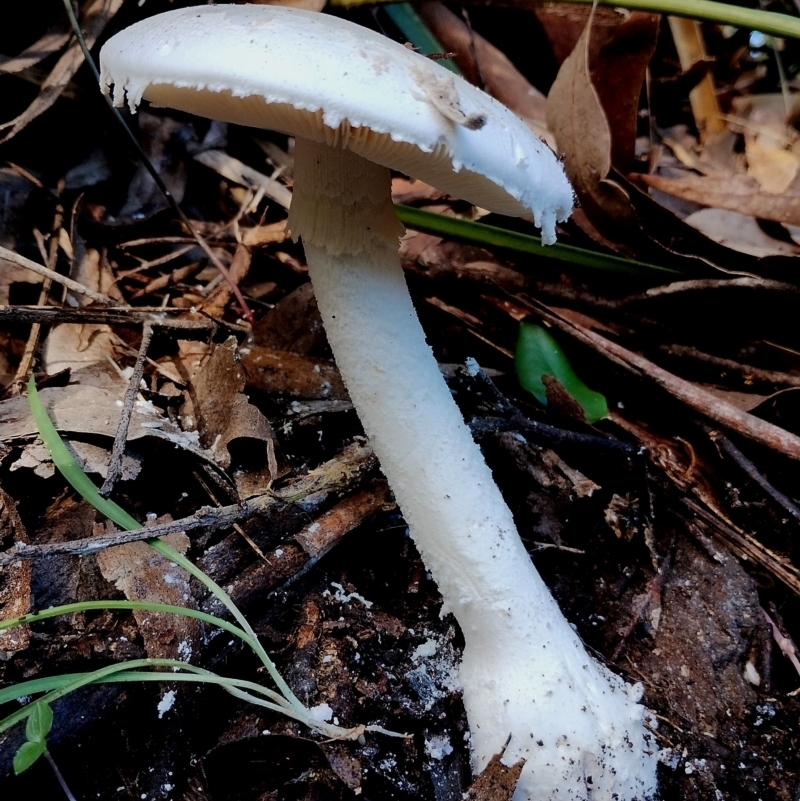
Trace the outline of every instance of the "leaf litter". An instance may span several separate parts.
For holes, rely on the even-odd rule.
[[[800,379],[793,306],[797,135],[778,81],[739,33],[704,25],[704,63],[680,64],[670,27],[653,15],[600,9],[588,27],[588,9],[552,3],[522,13],[555,66],[548,79],[501,9],[472,10],[462,19],[432,7],[430,21],[466,70],[551,137],[574,181],[582,207],[559,239],[681,270],[680,279],[603,273],[411,231],[400,250],[428,338],[527,538],[536,563],[580,635],[618,671],[646,686],[645,701],[658,715],[663,796],[793,799],[799,780],[796,676],[789,658],[800,589],[794,517],[775,498],[792,495],[799,471],[791,447],[800,433],[791,389]],[[128,463],[113,492],[143,519],[171,516],[182,548],[234,594],[302,700],[350,724],[373,721],[414,735],[406,741],[368,737],[365,745],[312,743],[301,727],[210,694],[170,688],[102,688],[58,704],[49,746],[79,796],[245,798],[511,798],[517,774],[500,759],[471,787],[466,721],[452,677],[462,643],[450,620],[438,617],[439,600],[369,453],[319,324],[301,252],[282,232],[291,188],[292,141],[231,127],[227,130],[150,110],[132,124],[190,216],[256,309],[256,325],[248,332],[232,293],[126,160],[102,105],[85,101],[92,90],[55,14],[0,63],[15,108],[29,107],[6,127],[0,242],[19,256],[50,264],[36,237],[54,252],[57,271],[112,299],[115,318],[90,322],[98,307],[54,288],[41,298],[42,277],[6,260],[0,263],[6,386],[22,361],[32,321],[56,311],[35,349],[42,401],[89,471],[104,473],[136,359],[146,362],[127,423]],[[167,598],[202,608],[210,602],[194,584],[130,544],[107,547],[117,535],[49,471],[24,399],[10,392],[0,400],[0,482],[3,492],[3,551],[103,541],[101,551],[47,552],[0,567],[0,616],[87,597]],[[248,677],[254,665],[224,637],[158,616],[93,613],[33,626],[0,639],[1,682],[169,652],[210,668],[221,662]],[[610,415],[592,425],[570,411],[571,397],[548,385],[546,409],[520,388],[511,359],[521,319],[548,326],[579,376],[607,398]],[[399,175],[393,191],[405,203],[470,220],[484,213]],[[17,741],[1,735],[2,797],[23,798],[42,792],[47,773],[6,776]],[[725,131],[708,136],[687,93],[705,78],[717,87]],[[129,17],[152,12],[133,3],[87,1],[81,8],[97,36],[119,9]],[[15,72],[59,58],[32,104]],[[140,313],[162,322],[143,355]],[[82,138],[53,153],[52,131]],[[64,205],[63,235],[53,227],[56,196]],[[723,449],[715,425],[742,450]],[[459,368],[471,356],[482,370]],[[775,435],[753,444],[757,429]]]

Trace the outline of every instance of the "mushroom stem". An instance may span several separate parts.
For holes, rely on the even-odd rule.
[[[574,799],[647,798],[655,789],[655,762],[642,725],[644,709],[636,703],[636,691],[588,657],[577,635],[566,621],[534,567],[518,535],[511,514],[442,377],[411,302],[397,251],[398,224],[391,204],[389,171],[337,146],[296,139],[295,187],[289,223],[293,236],[302,238],[318,304],[335,358],[362,423],[408,523],[413,538],[444,599],[444,611],[454,613],[466,640],[460,675],[471,730],[474,767],[479,772],[512,734],[505,760],[527,759],[516,799]]]

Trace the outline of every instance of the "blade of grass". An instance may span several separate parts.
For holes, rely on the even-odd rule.
[[[190,681],[215,684],[223,687],[236,697],[307,723],[308,715],[292,708],[286,701],[260,685],[244,680],[230,679],[178,660],[166,659],[140,659],[109,666],[91,672],[52,677],[49,681],[50,690],[35,702],[49,705],[76,690],[94,683],[111,683],[117,681]],[[31,704],[16,711],[0,721],[0,734],[25,719],[33,712],[35,704]],[[1,696],[6,702],[33,692],[28,681],[3,691]],[[185,672],[153,672],[137,673],[137,669],[162,667]],[[277,697],[281,703],[274,703],[252,695],[244,689],[269,697]],[[36,680],[38,688],[47,687],[47,679]],[[126,675],[134,675],[133,679],[125,678]],[[9,697],[9,691],[16,694]],[[20,690],[27,689],[27,693]]]
[[[253,644],[251,636],[235,625],[223,619],[198,610],[161,603],[141,601],[131,601],[99,600],[97,601],[85,601],[53,607],[6,620],[0,621],[0,631],[22,625],[27,625],[55,617],[93,610],[109,610],[148,611],[180,615],[196,619],[225,630],[241,639],[252,648]]]
[[[441,54],[444,49],[441,44],[414,9],[409,2],[400,2],[386,5],[384,11],[403,36],[423,55]],[[452,59],[440,59],[438,63],[458,75],[462,74]]]
[[[590,268],[639,276],[643,273],[683,274],[673,269],[658,266],[558,243],[546,246],[542,244],[540,237],[511,231],[482,223],[450,217],[399,204],[395,204],[395,212],[405,225],[417,231],[454,238],[490,247],[500,247],[516,252],[540,256]]]
[[[135,660],[136,666],[133,661],[119,664],[120,671],[109,674],[98,675],[101,671],[65,674],[23,682],[0,691],[0,705],[41,692],[48,693],[36,702],[51,698],[56,701],[55,693],[67,693],[91,684],[104,684],[138,682],[188,682],[214,684],[222,687],[241,699],[305,722],[303,718],[280,696],[256,683],[245,680],[233,679],[184,663],[180,663],[182,672],[141,671],[137,669],[144,660]],[[24,719],[23,712],[31,713],[32,703],[0,721],[0,733]],[[150,667],[177,667],[174,665],[154,665]],[[256,696],[265,696],[271,700],[266,700]]]

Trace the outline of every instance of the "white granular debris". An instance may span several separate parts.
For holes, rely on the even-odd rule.
[[[438,643],[432,638],[427,640],[423,643],[416,647],[412,655],[412,661],[417,662],[424,658],[428,658],[434,656],[438,649]]]
[[[313,720],[328,722],[333,716],[333,711],[329,704],[323,703],[308,709],[309,717]]]
[[[171,710],[175,702],[176,696],[175,691],[170,690],[163,695],[157,706],[158,714],[158,718],[161,719],[165,713]]]
[[[480,367],[476,360],[472,357],[468,357],[465,361],[465,366],[467,373],[470,377],[476,377],[480,372]]]
[[[433,759],[439,761],[453,752],[453,748],[447,735],[435,735],[425,741],[425,749],[427,754]]]

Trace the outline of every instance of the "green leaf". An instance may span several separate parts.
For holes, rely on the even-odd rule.
[[[26,724],[26,736],[28,741],[34,743],[40,743],[44,744],[53,724],[53,713],[51,708],[47,703],[41,702],[37,702],[31,705],[31,711]]]
[[[35,742],[27,741],[21,745],[14,757],[13,762],[13,767],[15,774],[19,775],[26,770],[32,765],[44,754],[46,747],[45,742]]]
[[[553,376],[582,408],[587,422],[593,423],[607,416],[608,408],[605,396],[588,388],[575,372],[555,339],[542,327],[533,323],[521,322],[515,356],[515,367],[520,384],[535,396],[540,403],[547,405],[547,390],[542,376]]]

